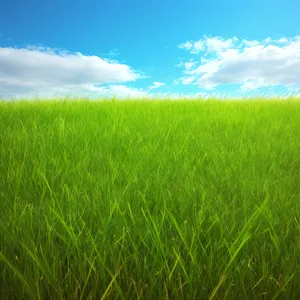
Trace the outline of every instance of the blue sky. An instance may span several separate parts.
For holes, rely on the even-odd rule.
[[[232,94],[241,95],[276,93],[298,93],[300,84],[300,29],[299,20],[300,2],[295,0],[279,1],[262,0],[240,1],[235,0],[195,1],[84,1],[55,0],[51,1],[34,0],[30,1],[13,0],[1,3],[0,16],[0,95],[4,97],[70,94],[96,96],[110,95],[123,96],[173,95],[177,96],[188,95]]]

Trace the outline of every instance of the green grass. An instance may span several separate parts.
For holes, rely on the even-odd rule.
[[[30,101],[0,103],[0,299],[241,299],[299,299],[300,289],[300,101],[255,100],[251,101],[110,101],[95,102],[83,101]]]

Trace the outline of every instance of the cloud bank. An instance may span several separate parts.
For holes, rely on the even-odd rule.
[[[127,65],[109,59],[105,59],[95,56],[89,56],[78,53],[72,53],[50,48],[30,46],[26,48],[0,48],[0,96],[5,97],[40,95],[48,94],[49,95],[74,94],[75,95],[103,95],[110,91],[110,89],[101,85],[107,84],[116,84],[134,81],[142,77],[142,76]],[[121,86],[118,89],[123,93],[125,88]],[[113,85],[111,89],[115,91],[117,88]]]
[[[279,86],[288,88],[299,89],[300,85],[300,35],[292,38],[283,37],[277,40],[267,38],[261,41],[255,40],[240,40],[235,37],[227,39],[220,37],[209,37],[205,36],[197,41],[188,41],[177,46],[181,49],[188,51],[193,58],[186,62],[181,62],[178,66],[183,67],[183,76],[176,80],[175,83],[188,84],[192,84],[207,90],[212,90],[219,86],[233,84],[240,85],[240,91],[245,91],[254,90],[263,87],[274,87]]]

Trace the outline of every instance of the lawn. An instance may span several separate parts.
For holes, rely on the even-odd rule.
[[[0,101],[0,299],[158,299],[299,299],[300,249],[300,100],[257,99],[246,101],[190,100],[64,101]]]

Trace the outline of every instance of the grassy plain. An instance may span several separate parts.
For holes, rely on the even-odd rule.
[[[300,100],[256,100],[248,101],[187,100],[181,101],[28,101],[0,103],[0,299],[255,299],[300,299]]]

